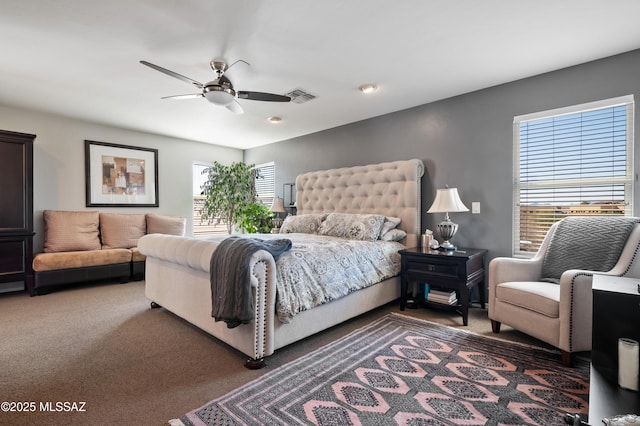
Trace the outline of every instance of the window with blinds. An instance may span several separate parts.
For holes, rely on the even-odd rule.
[[[200,237],[219,234],[227,234],[227,228],[224,222],[219,223],[215,220],[210,223],[206,220],[202,222],[200,213],[205,198],[201,194],[203,185],[206,181],[208,177],[204,172],[210,165],[194,163],[193,166],[193,236]],[[255,166],[256,174],[255,182],[256,196],[256,201],[271,206],[275,193],[275,164],[272,162]]]
[[[255,166],[256,172],[255,189],[256,187],[256,197],[257,201],[270,207],[272,204],[275,194],[275,166],[274,162],[267,163]]]
[[[514,218],[514,255],[530,256],[537,251],[550,226],[555,222],[569,215],[632,215],[633,179],[633,125],[634,103],[632,95],[618,98],[556,110],[516,117],[514,121],[514,197],[515,201]]]

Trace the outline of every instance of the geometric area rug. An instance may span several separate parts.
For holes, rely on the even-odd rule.
[[[564,368],[556,351],[503,341],[397,314],[388,314],[378,320],[300,358],[267,373],[263,376],[171,422],[172,425],[290,425],[297,424],[330,426],[355,425],[563,425],[564,413],[579,414],[586,421],[588,413],[589,366],[586,361],[576,360],[577,366]]]

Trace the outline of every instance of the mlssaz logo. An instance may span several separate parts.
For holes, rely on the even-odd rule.
[[[45,402],[40,402],[40,411],[57,412],[85,412],[86,402],[81,402],[59,401],[55,402],[51,401]]]

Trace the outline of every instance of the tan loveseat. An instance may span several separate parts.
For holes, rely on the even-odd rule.
[[[44,244],[44,252],[36,254],[33,259],[34,281],[33,288],[28,289],[31,296],[47,293],[56,288],[74,283],[106,279],[117,279],[122,283],[144,279],[145,265],[145,256],[138,252],[137,245],[138,239],[147,234],[158,233],[184,236],[186,219],[182,217],[173,217],[154,214],[133,214],[103,213],[96,211],[63,211],[45,210],[43,214],[45,227]]]

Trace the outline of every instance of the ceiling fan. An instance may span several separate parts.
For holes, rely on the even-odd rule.
[[[202,93],[168,96],[161,99],[181,99],[204,98],[215,105],[222,106],[237,114],[242,114],[244,111],[237,99],[277,102],[288,102],[292,99],[287,96],[269,93],[250,91],[245,91],[235,90],[231,81],[225,74],[232,66],[241,63],[249,65],[246,61],[239,60],[228,66],[224,61],[214,60],[210,62],[210,66],[217,75],[217,78],[205,84],[199,82],[167,69],[143,60],[140,63],[165,74],[191,84],[202,90]]]

